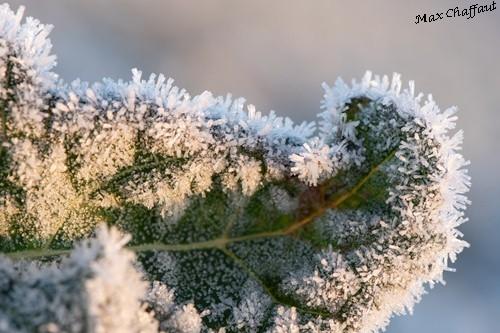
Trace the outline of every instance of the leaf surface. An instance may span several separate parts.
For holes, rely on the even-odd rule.
[[[144,80],[136,69],[131,82],[75,83],[71,85],[56,82],[47,61],[49,44],[42,37],[32,47],[46,52],[30,53],[18,39],[41,31],[13,23],[1,33],[0,63],[5,75],[0,77],[1,148],[0,153],[0,250],[10,258],[50,262],[74,251],[65,267],[78,263],[76,244],[95,235],[99,224],[108,224],[132,236],[126,249],[135,252],[145,277],[155,288],[145,311],[155,324],[179,331],[276,332],[296,329],[307,332],[371,332],[384,328],[390,316],[410,308],[423,292],[422,284],[440,281],[448,261],[466,246],[455,229],[462,221],[469,181],[462,156],[458,154],[462,132],[450,138],[446,131],[454,126],[453,110],[440,111],[431,98],[422,104],[412,85],[402,92],[399,75],[392,79],[367,76],[350,86],[339,80],[333,88],[325,86],[325,99],[317,123],[298,125],[272,114],[265,116],[240,100],[229,100],[206,93],[193,97],[160,76]],[[87,245],[93,252],[85,256],[99,263],[82,265],[77,291],[92,301],[100,282],[97,267],[125,244],[110,232],[97,235],[101,245]],[[6,315],[0,301],[0,319],[21,316],[20,312]],[[5,5],[2,13],[11,23],[17,20]],[[189,328],[177,326],[181,317],[194,323]],[[104,314],[88,308],[90,318],[104,318]],[[176,305],[164,286],[174,293]],[[108,245],[103,235],[113,238]]]

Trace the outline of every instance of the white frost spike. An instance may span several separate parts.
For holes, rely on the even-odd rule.
[[[43,25],[37,20],[29,17],[23,25],[21,22],[25,8],[21,5],[16,13],[12,12],[8,4],[0,5],[0,37],[12,45],[18,57],[18,61],[32,70],[29,74],[31,75],[35,83],[39,83],[46,88],[52,87],[57,79],[57,75],[49,71],[56,65],[56,57],[50,54],[52,46],[51,41],[47,38],[52,26],[50,25]]]
[[[96,257],[96,261],[91,263],[90,267],[94,276],[85,283],[88,295],[89,317],[90,323],[96,333],[132,332],[135,326],[137,331],[143,330],[137,320],[137,316],[142,310],[140,301],[146,291],[147,284],[133,266],[135,256],[132,252],[121,249],[130,239],[130,235],[124,236],[120,234],[118,230],[102,227],[98,230],[96,242],[90,246],[100,252],[100,257]],[[88,251],[84,248],[76,250],[72,256],[72,260],[79,260],[83,255],[80,251]],[[120,287],[127,286],[127,288]]]
[[[302,150],[291,155],[290,159],[294,164],[291,169],[292,172],[298,176],[298,178],[310,185],[316,186],[320,178],[331,172],[333,168],[332,157],[330,154],[330,147],[326,146],[316,138],[316,139],[304,144]]]

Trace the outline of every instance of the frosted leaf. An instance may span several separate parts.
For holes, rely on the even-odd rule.
[[[20,332],[145,332],[157,332],[158,322],[146,312],[141,304],[148,285],[133,266],[135,254],[122,248],[129,238],[121,235],[117,230],[104,227],[97,230],[97,238],[79,244],[69,257],[55,263],[21,261],[14,263],[3,256],[0,260],[0,322],[0,326],[9,327]]]
[[[51,70],[56,60],[50,53],[49,28],[30,18],[22,23],[22,9],[15,13],[5,4],[0,9],[0,250],[11,259],[0,259],[0,331],[21,332],[278,332],[379,332],[386,327],[392,315],[410,312],[430,284],[443,281],[443,273],[467,244],[456,228],[463,222],[470,182],[465,166],[469,163],[459,154],[463,138],[461,130],[454,133],[456,108],[441,111],[432,97],[416,94],[413,81],[405,89],[398,74],[390,78],[368,74],[349,85],[339,79],[332,88],[324,83],[325,95],[318,121],[295,125],[290,119],[263,113],[240,98],[218,97],[206,92],[193,97],[160,74],[144,79],[140,71],[133,69],[131,81],[106,79],[94,84],[78,81],[63,83]],[[114,227],[97,227],[103,222]]]

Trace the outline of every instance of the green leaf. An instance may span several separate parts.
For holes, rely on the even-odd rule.
[[[178,304],[193,304],[205,331],[224,329],[228,332],[274,332],[294,327],[309,332],[363,332],[381,329],[393,313],[412,306],[423,292],[422,283],[438,281],[448,261],[466,246],[454,228],[462,222],[469,180],[463,167],[466,163],[458,152],[461,136],[449,138],[445,130],[453,127],[452,111],[441,112],[430,98],[423,106],[411,87],[401,93],[399,79],[372,78],[370,73],[350,88],[339,80],[333,90],[327,86],[318,135],[313,138],[307,126],[295,127],[287,120],[243,110],[242,102],[215,98],[207,93],[192,98],[161,78],[144,81],[136,70],[132,81],[94,85],[54,86],[44,61],[28,58],[35,54],[42,58],[49,52],[27,52],[14,36],[27,38],[25,32],[8,33],[0,31],[0,68],[5,68],[6,76],[0,76],[0,139],[0,251],[12,259],[58,261],[84,239],[93,238],[98,225],[107,223],[132,236],[126,248],[136,253],[142,271],[151,285],[159,280],[174,292]],[[98,276],[91,261],[99,261],[100,270],[113,272],[113,257],[124,241],[109,231],[109,244],[98,233],[99,243],[83,243],[91,253],[76,249],[69,261],[71,277],[78,280],[78,293],[89,293],[82,304],[93,299],[85,282]],[[55,268],[32,285],[19,287],[35,292],[44,284],[57,291],[57,284],[65,284],[64,291],[71,290],[71,282],[58,276]],[[150,302],[144,309],[161,327],[174,312],[173,307],[156,309]],[[0,296],[12,294],[2,283],[2,273],[14,284],[12,263],[0,261]],[[0,301],[0,322],[6,317],[18,327],[24,315],[8,309]],[[18,23],[7,7],[0,7],[0,17],[6,16],[15,31]],[[118,271],[126,271],[131,257],[123,253]],[[48,48],[41,36],[33,47]],[[134,280],[137,288],[143,288],[139,276]],[[87,309],[92,319],[101,316]],[[46,285],[42,278],[53,279]]]
[[[229,193],[225,192],[218,179],[214,179],[214,184],[209,192],[192,198],[188,206],[177,220],[166,226],[155,207],[149,208],[128,202],[126,195],[121,192],[128,180],[148,175],[152,169],[163,170],[179,167],[184,162],[150,154],[146,151],[136,154],[151,158],[136,158],[134,164],[123,168],[103,183],[99,190],[118,194],[122,202],[118,207],[100,210],[107,221],[132,234],[134,238],[129,248],[141,254],[141,260],[152,279],[161,280],[176,290],[177,299],[182,302],[192,300],[201,309],[218,307],[225,309],[204,318],[209,326],[216,329],[224,322],[232,322],[230,307],[224,308],[223,301],[229,299],[237,305],[240,300],[240,288],[249,280],[255,282],[261,292],[272,301],[265,316],[270,317],[276,305],[281,305],[298,308],[299,313],[313,317],[330,318],[340,318],[341,311],[332,312],[327,309],[308,306],[291,296],[280,287],[290,272],[314,265],[313,257],[320,250],[330,246],[337,251],[346,252],[362,245],[357,244],[337,246],[315,230],[314,223],[330,210],[360,209],[370,210],[374,205],[384,205],[387,195],[389,180],[382,168],[394,159],[395,150],[391,147],[383,156],[354,168],[325,181],[317,187],[310,188],[294,180],[267,183],[248,198],[237,192]],[[10,256],[29,258],[57,255],[68,251],[62,250],[66,240],[55,237],[49,248],[23,250],[20,245]],[[159,269],[164,253],[168,254],[176,264],[168,274]],[[283,197],[273,199],[273,192],[279,192]],[[280,208],[278,199],[290,205]],[[365,140],[373,140],[367,133]],[[67,168],[74,172],[74,165]]]

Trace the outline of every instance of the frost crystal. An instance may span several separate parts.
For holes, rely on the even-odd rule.
[[[304,180],[307,184],[316,186],[320,176],[331,173],[335,159],[330,153],[330,148],[322,143],[316,138],[312,142],[303,144],[303,150],[290,156],[290,160],[295,164],[291,169],[292,173],[297,175],[299,179]]]
[[[367,72],[361,81],[348,85],[339,79],[332,88],[324,84],[325,94],[318,122],[294,125],[290,119],[262,113],[242,99],[213,96],[209,91],[193,97],[161,75],[143,79],[141,71],[133,70],[131,82],[106,80],[98,83],[62,82],[51,71],[55,64],[48,35],[50,28],[29,17],[22,23],[23,8],[14,13],[7,5],[0,5],[0,240],[0,332],[167,332],[171,333],[224,332],[381,332],[394,314],[410,313],[428,285],[443,281],[443,273],[467,244],[456,228],[463,222],[470,182],[465,166],[469,163],[459,154],[464,133],[449,134],[455,127],[456,109],[440,110],[431,95],[416,94],[413,82],[403,89],[399,75],[378,77]]]
[[[124,237],[114,228],[101,227],[97,232],[97,237],[78,245],[68,258],[54,264],[39,262],[20,262],[14,263],[4,257],[0,260],[0,328],[4,327],[16,332],[104,332],[108,333],[119,332],[159,332],[158,327],[165,324],[156,320],[154,316],[157,310],[160,320],[168,316],[168,323],[183,321],[182,327],[192,327],[181,332],[199,332],[201,319],[192,306],[188,305],[174,313],[165,314],[165,310],[177,307],[174,302],[173,295],[167,291],[158,292],[158,282],[153,283],[153,289],[148,293],[156,295],[146,297],[147,283],[134,266],[135,254],[122,248],[131,237]]]

